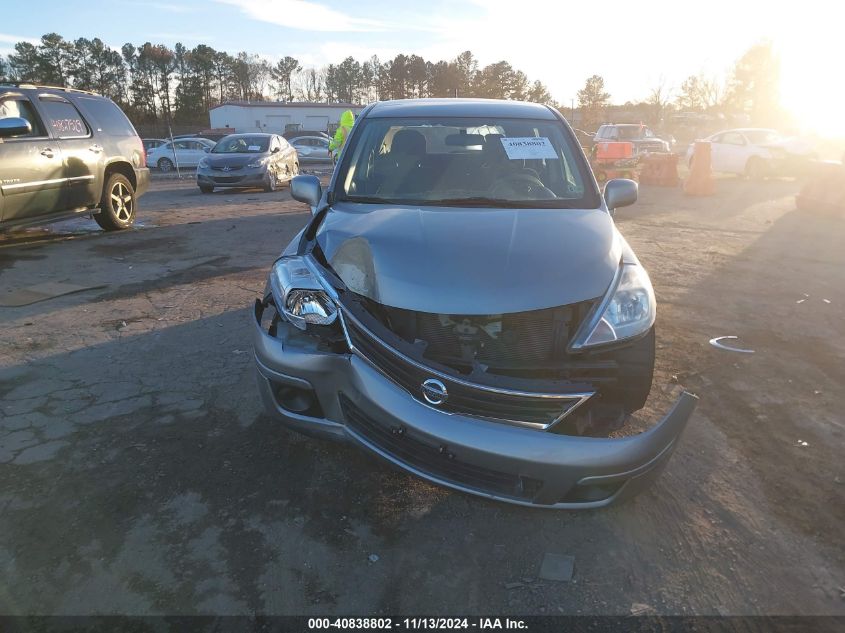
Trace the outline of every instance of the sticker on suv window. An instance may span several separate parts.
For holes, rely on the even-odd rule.
[[[510,160],[531,159],[559,159],[555,149],[547,137],[502,137],[501,141],[508,157]]]

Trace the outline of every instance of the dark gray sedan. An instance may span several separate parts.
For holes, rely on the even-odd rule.
[[[200,162],[197,169],[197,182],[200,190],[204,193],[212,193],[215,188],[246,188],[259,187],[269,192],[275,190],[282,184],[289,181],[299,173],[299,162],[296,150],[281,136],[273,134],[256,133],[254,134],[232,134],[221,139]]]
[[[642,434],[623,431],[632,413],[643,407],[651,389],[655,357],[655,296],[648,274],[612,220],[615,209],[636,202],[637,184],[629,180],[610,180],[601,193],[572,131],[558,111],[538,104],[465,99],[427,99],[377,103],[364,110],[354,125],[326,191],[315,176],[300,176],[291,183],[292,196],[310,206],[314,217],[274,263],[264,295],[255,304],[254,345],[260,391],[268,412],[281,423],[303,432],[350,441],[408,471],[433,482],[478,495],[536,507],[577,508],[603,506],[631,496],[653,479],[667,462],[695,406],[696,397],[684,392],[663,418]]]

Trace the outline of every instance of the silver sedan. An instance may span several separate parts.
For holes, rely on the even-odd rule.
[[[331,161],[331,156],[329,150],[329,139],[318,136],[304,136],[295,138],[290,141],[297,153],[301,161]]]

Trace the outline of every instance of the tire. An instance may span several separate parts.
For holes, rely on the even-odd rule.
[[[214,187],[212,186],[203,185],[199,185],[199,188],[202,194],[210,194],[214,192]]]
[[[170,159],[166,158],[162,158],[157,162],[157,166],[160,171],[164,173],[168,173],[172,171],[174,167],[173,163]]]
[[[265,176],[264,189],[265,192],[271,192],[276,191],[277,187],[277,179],[275,175],[269,168]]]
[[[100,212],[93,216],[98,225],[103,229],[107,231],[123,230],[131,227],[135,220],[136,208],[136,197],[134,187],[125,175],[118,173],[112,173],[108,179],[104,188],[99,208]]]
[[[768,174],[769,170],[766,161],[758,157],[752,157],[748,159],[745,168],[744,173],[747,178],[751,180],[763,180]]]

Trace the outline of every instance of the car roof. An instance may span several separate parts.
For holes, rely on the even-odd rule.
[[[777,130],[770,128],[732,128],[716,133],[719,134],[730,132],[746,133],[751,132],[770,132],[780,134]]]
[[[209,143],[213,145],[217,143],[212,140],[200,137],[190,137],[178,138],[174,137],[171,142],[171,139],[141,139],[144,140],[162,140],[167,143],[176,142],[181,142],[194,141],[202,143]]]
[[[225,136],[224,138],[252,137],[265,137],[270,138],[268,137],[276,136],[276,134],[268,133],[256,132],[254,133],[236,133]]]
[[[490,99],[460,98],[426,98],[377,102],[366,114],[366,118],[435,117],[460,117],[485,116],[509,118],[556,119],[555,114],[546,106],[534,103]]]

